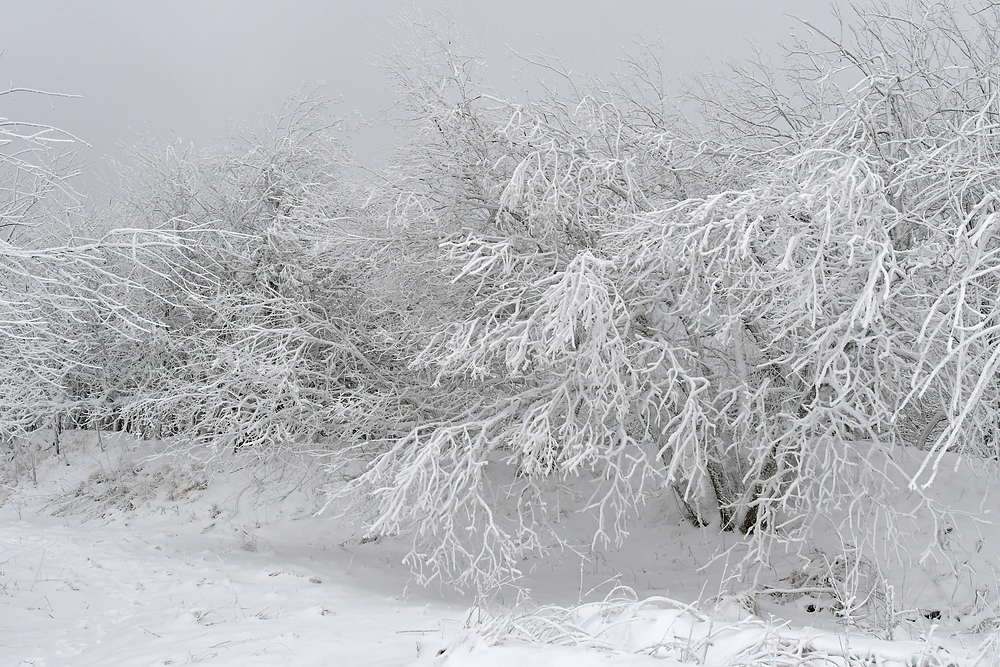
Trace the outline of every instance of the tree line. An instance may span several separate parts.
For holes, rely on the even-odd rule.
[[[173,146],[138,147],[109,208],[85,211],[65,186],[60,133],[27,125],[0,123],[0,232],[0,433],[14,454],[27,433],[54,426],[114,430],[207,445],[220,454],[268,458],[293,453],[317,457],[336,481],[336,504],[351,509],[372,535],[404,535],[413,542],[409,562],[421,578],[483,588],[516,580],[521,562],[562,545],[559,515],[572,507],[592,516],[594,545],[620,542],[637,508],[652,494],[673,494],[684,521],[744,535],[760,556],[779,543],[807,543],[815,531],[857,524],[900,483],[918,491],[933,483],[946,452],[996,458],[999,357],[997,200],[1000,190],[1000,7],[914,0],[900,10],[868,3],[843,20],[850,38],[833,37],[806,23],[778,68],[751,63],[700,80],[680,97],[669,87],[655,48],[636,49],[614,82],[555,73],[541,92],[510,99],[489,88],[476,58],[461,54],[435,25],[414,23],[410,40],[385,57],[399,101],[392,114],[403,142],[387,166],[372,170],[356,162],[325,102],[310,95],[291,102],[271,124],[200,153]],[[901,446],[922,451],[923,466],[902,478],[891,453]],[[873,522],[870,530],[892,531],[892,520]]]

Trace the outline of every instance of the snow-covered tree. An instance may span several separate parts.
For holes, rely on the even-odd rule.
[[[181,248],[164,258],[205,279],[184,284],[165,283],[152,274],[151,291],[163,291],[163,310],[155,315],[160,325],[150,353],[151,367],[122,402],[122,417],[129,429],[213,444],[220,452],[236,450],[266,459],[291,451],[324,454],[344,441],[362,440],[396,422],[392,369],[401,334],[399,315],[383,301],[393,290],[384,271],[376,272],[380,256],[392,251],[393,241],[371,224],[371,197],[364,187],[363,171],[342,144],[342,123],[331,121],[324,100],[309,97],[292,103],[261,132],[242,131],[226,143],[200,154],[190,150],[142,148],[139,166],[127,175],[117,215],[138,225],[167,226],[181,233],[196,227],[218,232],[194,248]]]
[[[775,540],[804,544],[820,525],[857,532],[844,539],[863,541],[874,532],[893,530],[892,511],[879,505],[885,489],[901,483],[919,487],[932,481],[942,451],[995,456],[996,381],[994,143],[997,8],[988,5],[966,14],[951,5],[913,2],[903,14],[858,6],[855,38],[842,44],[820,33],[792,47],[788,68],[763,79],[746,70],[729,87],[695,91],[703,116],[682,123],[654,97],[656,76],[637,58],[637,88],[574,84],[557,96],[514,103],[475,81],[475,60],[459,56],[448,41],[420,34],[425,60],[398,69],[415,136],[398,179],[397,228],[426,230],[439,240],[422,271],[448,277],[448,284],[423,295],[425,309],[442,314],[438,325],[425,315],[426,343],[410,363],[428,382],[416,391],[427,418],[391,440],[350,489],[368,504],[373,533],[413,534],[412,563],[424,577],[490,585],[516,577],[521,559],[560,543],[556,518],[569,505],[594,512],[596,541],[619,536],[646,493],[676,493],[689,520],[751,535],[762,563]],[[925,466],[914,479],[902,479],[891,452],[900,445],[929,449]],[[566,491],[576,479],[586,479],[594,494],[582,501]]]

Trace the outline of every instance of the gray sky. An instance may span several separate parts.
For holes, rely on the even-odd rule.
[[[773,45],[787,37],[794,22],[787,13],[827,22],[830,10],[826,2],[799,0],[483,0],[458,2],[383,0],[89,0],[83,3],[55,0],[4,0],[0,32],[0,83],[78,94],[80,99],[38,99],[23,95],[0,97],[0,117],[53,124],[79,136],[94,148],[80,150],[84,168],[92,175],[121,142],[130,143],[144,131],[205,146],[224,134],[233,121],[253,122],[273,111],[296,89],[325,82],[327,95],[343,97],[343,109],[373,116],[390,103],[383,74],[372,65],[384,40],[393,41],[388,21],[411,5],[426,13],[446,7],[474,50],[481,49],[490,77],[500,85],[515,67],[506,47],[527,53],[556,53],[573,72],[603,74],[614,69],[622,48],[634,44],[638,35],[664,39],[663,60],[677,77],[687,76],[711,60],[748,56],[751,42],[773,52]],[[384,127],[357,137],[354,149],[368,161],[390,141]]]

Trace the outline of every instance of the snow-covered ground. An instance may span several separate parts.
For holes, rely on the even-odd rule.
[[[986,599],[995,592],[996,529],[981,522],[961,567],[928,565],[909,574],[908,599],[920,601],[865,633],[846,629],[830,610],[834,605],[820,585],[813,595],[752,594],[717,596],[728,562],[718,556],[734,538],[664,521],[656,507],[636,526],[622,553],[537,566],[525,581],[535,602],[553,606],[509,608],[517,596],[500,594],[480,603],[445,589],[415,587],[401,561],[406,546],[399,540],[366,541],[330,513],[315,516],[324,501],[310,476],[293,465],[250,466],[214,476],[193,459],[150,458],[150,444],[106,437],[100,447],[92,433],[69,433],[62,438],[63,453],[39,456],[34,484],[29,475],[7,489],[0,513],[0,666],[115,665],[478,665],[571,665],[575,667],[653,665],[989,665],[994,658],[980,646],[990,644],[996,614]],[[971,473],[948,489],[956,499],[976,494]],[[805,566],[794,583],[802,589]]]
[[[417,657],[416,644],[427,637],[439,637],[460,625],[465,608],[417,594],[402,596],[407,576],[398,568],[383,568],[342,546],[320,521],[310,518],[310,497],[302,492],[273,503],[276,514],[252,507],[252,475],[237,474],[211,482],[189,468],[171,470],[167,461],[118,463],[124,452],[113,443],[103,454],[93,444],[70,454],[70,466],[51,459],[40,466],[38,487],[25,486],[7,500],[0,519],[0,665],[176,665],[194,663],[221,665],[401,665]]]

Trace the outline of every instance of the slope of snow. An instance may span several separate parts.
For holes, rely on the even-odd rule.
[[[563,563],[539,563],[525,580],[533,599],[553,606],[510,605],[519,598],[514,590],[480,602],[446,590],[414,587],[402,562],[403,540],[365,541],[335,516],[315,514],[326,500],[313,491],[317,481],[295,465],[250,465],[224,473],[193,458],[160,456],[151,444],[74,432],[63,436],[60,456],[40,440],[35,485],[28,476],[8,486],[0,513],[0,666],[93,665],[405,665],[461,667],[499,665],[611,666],[666,665],[990,665],[995,613],[986,601],[996,582],[986,571],[997,567],[1000,543],[995,527],[955,515],[953,525],[920,528],[929,534],[939,531],[958,547],[956,561],[929,560],[899,583],[916,602],[885,623],[882,635],[846,630],[831,611],[831,596],[767,594],[764,586],[721,595],[735,538],[664,521],[664,507],[653,507],[633,526],[633,537],[620,553],[581,555],[567,553]],[[975,488],[989,486],[971,471],[945,490],[957,504],[984,501]],[[805,582],[803,561],[790,557],[786,568],[775,565],[771,588]]]

